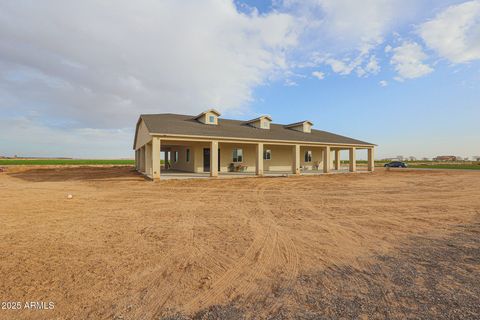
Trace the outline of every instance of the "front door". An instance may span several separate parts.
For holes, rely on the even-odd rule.
[[[203,168],[204,172],[210,172],[210,148],[204,148],[203,151]],[[218,171],[220,171],[220,149],[218,149],[218,162],[217,160],[218,166]]]
[[[204,148],[203,151],[203,168],[204,172],[209,172],[210,170],[210,148]]]

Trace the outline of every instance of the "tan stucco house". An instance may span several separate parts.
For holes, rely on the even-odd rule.
[[[137,122],[134,143],[136,170],[155,180],[160,179],[161,171],[161,152],[164,152],[166,165],[162,170],[171,170],[196,173],[209,172],[212,177],[218,176],[219,173],[240,171],[260,175],[271,172],[290,172],[295,174],[310,171],[327,173],[340,168],[340,150],[349,150],[349,171],[356,172],[356,149],[368,149],[368,171],[374,171],[374,144],[319,130],[314,130],[312,121],[302,121],[286,125],[273,123],[271,117],[263,116],[247,121],[222,119],[218,111],[211,109],[196,116],[173,114],[151,114],[141,115]]]

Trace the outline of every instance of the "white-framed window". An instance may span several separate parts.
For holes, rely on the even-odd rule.
[[[313,151],[309,150],[305,152],[305,159],[304,159],[305,161],[303,162],[309,163],[307,162],[312,162],[312,152]]]
[[[179,153],[178,151],[174,151],[173,155],[174,159],[173,160],[175,163],[178,162],[179,158]]]
[[[186,162],[190,162],[190,149],[187,148],[186,151]]]
[[[268,122],[264,121],[262,121],[262,128],[267,129],[269,128],[269,126]]]
[[[239,148],[234,148],[233,151],[233,162],[243,162],[243,149]]]
[[[211,115],[209,117],[209,122],[211,123],[215,123],[215,116]]]
[[[266,160],[271,160],[271,150],[267,149],[268,150],[264,150],[263,159]]]

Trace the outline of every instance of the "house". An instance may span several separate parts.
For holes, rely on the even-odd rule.
[[[290,172],[298,175],[303,171],[313,170],[326,173],[333,169],[338,170],[340,166],[340,150],[348,150],[350,160],[349,171],[356,172],[356,149],[368,149],[368,171],[374,171],[374,144],[323,131],[312,129],[313,125],[312,121],[303,121],[285,125],[273,123],[271,117],[263,116],[247,121],[222,119],[218,111],[211,109],[196,116],[175,114],[146,114],[139,117],[136,127],[134,143],[136,170],[155,180],[160,179],[161,169],[161,152],[164,152],[164,159],[170,169],[192,173],[209,172],[212,177],[218,176],[219,172],[240,171],[254,173],[259,176],[271,172]]]
[[[457,157],[455,156],[438,156],[433,159],[435,161],[456,161],[457,159]]]

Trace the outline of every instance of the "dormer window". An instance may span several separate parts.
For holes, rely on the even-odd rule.
[[[289,125],[287,125],[284,127],[290,129],[295,130],[301,132],[307,133],[311,133],[311,129],[313,125],[313,123],[312,122],[307,120],[308,121],[304,121],[291,124]]]
[[[204,124],[213,125],[217,125],[218,123],[218,118],[221,114],[217,111],[214,109],[210,109],[204,112],[203,112],[194,118],[195,119],[200,122]]]
[[[254,119],[247,121],[246,124],[251,126],[255,128],[262,129],[270,129],[270,124],[272,121],[271,117],[269,116],[264,115]]]

